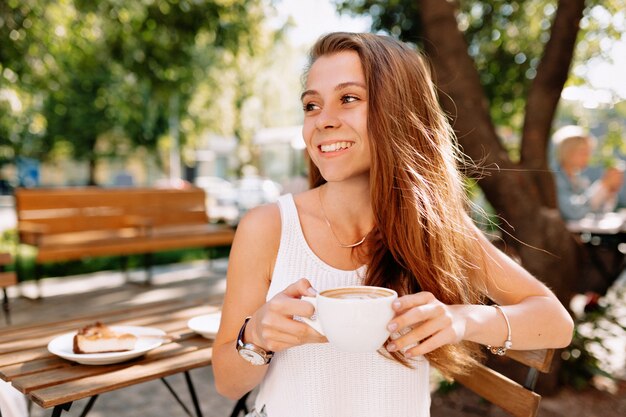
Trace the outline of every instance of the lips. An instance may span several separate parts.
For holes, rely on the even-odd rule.
[[[338,142],[329,143],[325,144],[319,146],[319,148],[322,152],[323,153],[333,152],[350,148],[353,144],[353,142],[342,141],[338,141]]]

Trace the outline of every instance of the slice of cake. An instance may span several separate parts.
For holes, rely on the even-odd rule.
[[[119,333],[114,331],[109,327],[97,321],[95,324],[88,325],[78,331],[73,340],[73,352],[78,354],[93,353],[115,352],[128,351],[134,349],[137,338],[135,335],[127,333]]]

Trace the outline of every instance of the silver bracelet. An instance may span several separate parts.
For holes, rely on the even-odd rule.
[[[491,352],[493,354],[501,356],[505,355],[506,351],[512,348],[511,333],[511,328],[509,320],[507,316],[499,305],[495,304],[492,306],[501,312],[506,322],[508,334],[503,346],[498,347],[487,345],[487,347]]]

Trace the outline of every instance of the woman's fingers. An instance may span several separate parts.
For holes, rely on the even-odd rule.
[[[266,342],[266,345],[269,350],[278,351],[290,347],[300,345],[306,343],[320,343],[326,341],[326,339],[305,323],[299,322],[284,316],[270,318],[263,324],[261,335]]]
[[[303,296],[312,296],[316,294],[309,281],[303,278],[292,284],[279,293],[266,303],[255,321],[255,333],[262,343],[264,347],[270,350],[277,351],[306,343],[325,342],[326,338],[304,323],[294,320],[293,316],[308,317],[313,315],[315,310],[312,304],[299,298]]]
[[[394,306],[397,316],[388,324],[388,329],[392,332],[405,329],[410,329],[410,331],[401,331],[401,335],[386,346],[389,351],[404,351],[405,355],[410,356],[420,355],[431,351],[445,344],[455,343],[461,340],[464,327],[462,317],[455,317],[453,309],[437,300],[431,293],[425,292],[400,297]]]
[[[426,291],[416,293],[407,295],[400,297],[393,303],[393,307],[396,312],[400,313],[404,311],[413,307],[430,303],[436,300],[435,296],[431,293]]]
[[[404,354],[407,357],[413,357],[426,354],[446,344],[450,344],[450,337],[449,332],[451,332],[450,328],[446,328],[434,334],[428,338],[419,343],[418,345],[407,350]]]
[[[402,303],[395,309],[397,316],[388,323],[388,330],[393,331],[405,328],[440,315],[445,314],[445,306],[430,295],[417,296],[424,293],[413,294],[417,297],[407,298],[408,296],[403,297],[397,300]]]
[[[267,303],[269,312],[286,317],[298,316],[309,317],[313,315],[315,311],[315,309],[311,303],[299,299],[287,297],[283,294],[279,294]]]
[[[446,316],[442,315],[412,326],[411,330],[403,334],[386,346],[389,351],[403,351],[408,346],[412,346],[423,341],[428,338],[448,327],[451,326],[451,320]]]
[[[302,296],[315,296],[317,293],[310,283],[306,278],[302,278],[285,288],[286,289],[281,292],[291,298],[299,298]]]

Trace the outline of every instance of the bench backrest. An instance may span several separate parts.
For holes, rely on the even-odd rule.
[[[533,391],[537,380],[538,372],[549,373],[554,352],[553,348],[528,351],[518,351],[508,350],[506,356],[529,367],[529,371],[525,383],[521,384],[494,370],[483,364],[478,365],[467,374],[454,376],[455,380],[483,398],[505,410],[511,415],[517,417],[536,417],[538,410],[541,396]]]
[[[134,220],[139,223],[144,222],[153,226],[165,225],[204,224],[208,222],[205,203],[205,191],[199,188],[179,189],[134,188],[72,187],[55,189],[28,189],[20,188],[15,191],[16,211],[18,223],[28,223],[44,226],[46,234],[78,232],[86,230],[105,230],[125,227]]]

